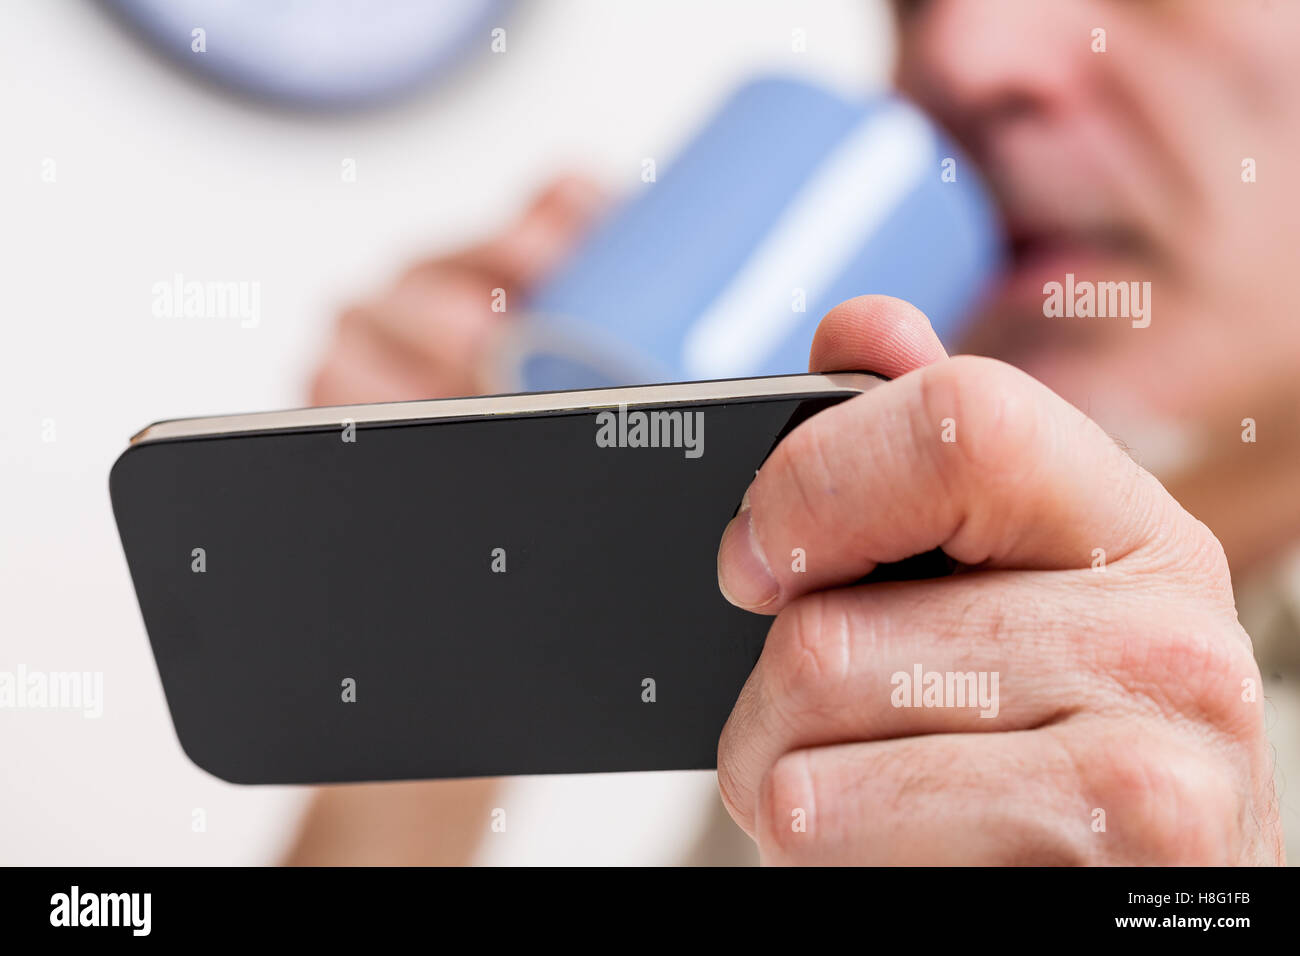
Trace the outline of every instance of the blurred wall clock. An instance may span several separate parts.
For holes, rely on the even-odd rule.
[[[488,52],[506,0],[100,0],[105,5],[172,60],[219,83],[259,98],[299,106],[326,108],[357,106],[389,99],[424,84],[463,55],[480,48]]]

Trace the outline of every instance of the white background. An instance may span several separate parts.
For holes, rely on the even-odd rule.
[[[190,765],[176,744],[112,520],[107,493],[107,470],[134,430],[158,418],[295,406],[328,324],[341,303],[383,282],[409,258],[464,241],[504,221],[539,183],[563,168],[587,168],[616,189],[636,189],[643,156],[664,162],[729,87],[762,69],[813,75],[847,91],[882,83],[891,50],[882,7],[859,0],[808,2],[546,0],[507,11],[508,53],[492,56],[486,31],[474,60],[441,85],[391,108],[336,119],[269,111],[215,92],[160,60],[95,6],[80,0],[7,0],[0,8],[0,492],[0,670],[103,671],[106,711],[99,721],[62,711],[0,710],[0,864],[269,863],[279,854],[306,790],[228,786]],[[711,774],[660,774],[523,780],[512,803],[532,807],[491,844],[488,861],[668,862],[694,833],[690,822],[714,787]],[[151,287],[178,272],[197,279],[260,282],[262,324],[153,318]],[[357,159],[358,183],[339,182],[343,158]],[[207,833],[191,833],[192,809],[206,811]],[[794,28],[806,30],[807,53],[790,51]],[[56,161],[57,182],[40,180],[45,159]],[[56,441],[41,441],[45,420],[54,421]],[[669,812],[688,825],[664,826]]]

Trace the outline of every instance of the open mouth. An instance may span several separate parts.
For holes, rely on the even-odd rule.
[[[1008,261],[1001,290],[1002,295],[1018,298],[1028,295],[1042,297],[1045,283],[1063,281],[1067,274],[1094,279],[1125,281],[1149,278],[1140,265],[1145,254],[1142,240],[1130,231],[1117,229],[1046,229],[1013,225],[1009,226]]]

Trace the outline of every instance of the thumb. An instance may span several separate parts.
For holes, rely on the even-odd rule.
[[[819,372],[860,370],[874,372],[887,378],[896,378],[911,370],[946,359],[946,353],[925,315],[918,309],[905,301],[882,295],[863,295],[843,302],[828,312],[819,325],[811,348],[810,371]]]

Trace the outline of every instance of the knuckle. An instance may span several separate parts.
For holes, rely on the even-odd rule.
[[[790,496],[782,505],[796,511],[788,520],[790,526],[809,529],[809,533],[813,535],[825,530],[824,521],[829,510],[825,506],[827,497],[835,494],[837,479],[842,483],[846,477],[834,475],[826,445],[826,430],[814,419],[798,427],[780,443],[774,456],[775,464],[772,473],[783,475],[790,489]],[[760,476],[770,467],[766,465],[760,471]]]
[[[782,755],[763,777],[759,791],[756,838],[765,855],[777,860],[788,859],[807,852],[815,831],[814,810],[822,806],[817,793],[818,782],[807,751],[796,751]]]
[[[1169,615],[1166,621],[1140,634],[1127,634],[1112,642],[1101,669],[1122,686],[1123,692],[1148,701],[1161,716],[1172,719],[1191,720],[1234,738],[1253,738],[1259,731],[1259,714],[1255,697],[1243,694],[1247,681],[1255,681],[1253,688],[1259,689],[1259,672],[1247,641],[1237,625],[1222,627],[1207,622],[1205,617],[1183,612]]]
[[[1229,562],[1224,547],[1217,537],[1205,524],[1183,509],[1153,476],[1143,473],[1144,479],[1156,486],[1144,544],[1138,551],[1136,565],[1146,578],[1185,600],[1189,596],[1207,608],[1215,609],[1229,621],[1236,622],[1236,605]]]
[[[1195,576],[1202,592],[1235,608],[1230,567],[1225,550],[1221,542],[1203,522],[1187,514],[1184,533],[1186,537],[1185,554],[1188,568]]]
[[[1218,680],[1236,670],[1240,651],[1207,630],[1203,622],[1183,620],[1180,625],[1158,629],[1146,643],[1143,663],[1147,671],[1166,680],[1175,679],[1180,686],[1190,679],[1203,674]]]
[[[1186,631],[1173,641],[1168,663],[1172,669],[1166,673],[1178,675],[1177,683],[1190,702],[1192,716],[1234,739],[1251,739],[1263,733],[1259,709],[1255,702],[1262,696],[1259,671],[1248,641],[1217,630],[1208,630],[1202,625],[1199,629]],[[1245,694],[1247,682],[1253,682],[1254,695]]]
[[[833,606],[832,594],[819,592],[796,599],[779,613],[768,638],[781,709],[789,717],[804,717],[834,708],[843,695],[837,692],[848,682],[852,670],[851,645],[844,609]]]
[[[1000,361],[975,356],[960,356],[922,370],[919,418],[911,423],[918,437],[924,436],[926,447],[957,450],[964,468],[978,479],[1003,481],[1022,476],[1027,463],[1033,459],[1043,435],[1041,404],[1033,394],[1035,384],[1026,374]],[[932,439],[949,419],[955,428],[955,442],[937,443]]]
[[[1180,865],[1222,865],[1238,861],[1243,845],[1242,802],[1233,777],[1219,762],[1167,734],[1146,736],[1135,741],[1129,729],[1122,740],[1095,741],[1089,762],[1092,785],[1091,796],[1096,805],[1105,808],[1115,855],[1134,860]]]

